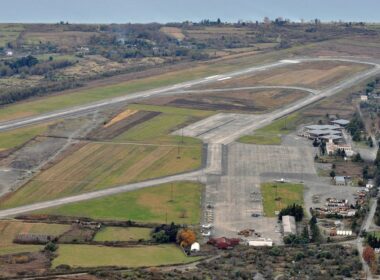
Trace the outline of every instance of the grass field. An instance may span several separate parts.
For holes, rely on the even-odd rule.
[[[289,205],[295,203],[303,206],[303,190],[304,186],[302,184],[282,183],[262,183],[261,186],[261,191],[263,199],[263,203],[264,211],[265,215],[269,217],[275,217],[275,211],[279,211]]]
[[[53,268],[59,266],[57,265],[66,264],[75,267],[87,267],[110,266],[130,267],[151,266],[174,264],[180,264],[192,262],[197,260],[200,258],[188,257],[178,248],[174,245],[144,246],[138,247],[120,248],[85,245],[60,245],[57,253],[58,257],[54,259],[52,264]]]
[[[0,208],[7,208],[42,201],[59,198],[66,196],[107,188],[118,185],[160,177],[174,174],[195,169],[201,167],[202,145],[188,146],[180,147],[178,159],[178,150],[177,146],[163,146],[111,144],[101,143],[89,143],[77,151],[69,155],[55,165],[39,174],[25,185],[14,193],[2,200]]]
[[[298,113],[294,113],[290,115],[275,121],[269,125],[259,129],[255,131],[253,135],[248,135],[241,137],[238,141],[242,143],[248,144],[271,145],[281,145],[281,139],[282,135],[286,135],[295,130],[297,121],[298,121],[299,117]]]
[[[168,223],[172,222],[184,224],[197,224],[200,220],[200,202],[202,189],[202,185],[198,183],[188,182],[178,182],[171,184],[166,184],[142,189],[134,191],[78,203],[75,203],[59,207],[42,210],[37,212],[46,214],[76,216],[83,216],[98,219],[131,220],[145,222]]]
[[[0,132],[0,151],[10,149],[18,146],[21,145],[34,137],[43,133],[46,131],[48,124],[43,124],[39,125],[26,127],[4,132]]]
[[[43,234],[52,235],[56,236],[61,234],[71,227],[68,225],[51,224],[35,223],[25,223],[17,221],[0,221],[0,255],[15,253],[28,252],[34,252],[42,249],[44,246],[34,245],[27,245],[13,244],[13,240],[17,234]]]
[[[148,228],[131,227],[127,228],[123,227],[105,227],[100,230],[96,235],[94,239],[94,241],[137,241],[142,239],[143,240],[150,240],[151,238],[150,234],[151,234],[152,229]]]

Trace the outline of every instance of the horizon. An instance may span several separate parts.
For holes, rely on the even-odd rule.
[[[237,0],[233,2],[226,0],[211,0],[206,2],[199,0],[188,1],[178,0],[164,0],[160,1],[148,0],[79,0],[14,0],[10,2],[0,0],[2,7],[0,14],[1,23],[56,23],[61,21],[80,24],[141,23],[161,23],[161,24],[187,21],[198,22],[204,19],[215,20],[219,18],[224,22],[232,23],[240,20],[245,21],[262,21],[264,17],[268,17],[272,20],[279,17],[295,22],[300,22],[302,18],[307,22],[317,18],[324,22],[355,22],[380,23],[380,17],[377,12],[380,8],[380,1],[374,0],[353,1],[335,0],[321,0],[317,2],[309,0],[290,0],[286,1],[272,0]]]

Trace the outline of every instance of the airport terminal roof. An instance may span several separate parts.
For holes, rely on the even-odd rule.
[[[340,129],[340,127],[336,125],[308,125],[310,126],[305,126],[306,129],[311,130],[335,130]]]
[[[332,134],[329,135],[321,136],[322,139],[330,140],[328,139],[336,140],[343,139],[342,136],[338,135],[330,135]]]
[[[344,126],[349,124],[350,122],[350,121],[343,119],[339,119],[337,120],[331,121],[332,123]]]
[[[307,133],[315,135],[340,135],[341,133],[340,131],[334,130],[311,130]]]

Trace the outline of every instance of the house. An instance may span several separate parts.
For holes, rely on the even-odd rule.
[[[369,189],[373,188],[374,184],[373,180],[371,179],[369,179],[366,185],[366,188]]]
[[[190,251],[193,252],[199,252],[200,250],[200,244],[198,242],[194,242],[191,246]]]
[[[341,186],[345,186],[346,184],[346,180],[344,176],[337,176],[333,179],[335,180],[335,185]]]
[[[361,95],[360,98],[360,100],[364,102],[368,101],[368,96],[366,95]]]
[[[334,138],[332,137],[328,137],[329,141],[326,144],[326,151],[329,156],[334,155],[337,150],[344,150],[346,156],[350,157],[354,155],[354,153],[351,146],[347,144],[335,144],[334,142]]]
[[[288,235],[292,234],[296,234],[296,226],[295,217],[293,216],[285,215],[287,216],[282,216],[283,232],[285,236]]]
[[[349,120],[341,119],[336,119],[338,120],[333,120],[329,122],[333,125],[338,125],[342,127],[346,127],[350,122]]]
[[[8,50],[5,52],[6,56],[10,57],[13,56],[13,51],[9,50]]]
[[[254,240],[248,241],[248,246],[261,247],[272,247],[273,245],[273,241],[270,239],[268,239],[262,238],[258,240]]]

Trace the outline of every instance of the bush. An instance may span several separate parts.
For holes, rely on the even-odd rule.
[[[46,251],[55,252],[58,248],[58,247],[55,243],[51,242],[48,242],[45,246],[44,250]]]

